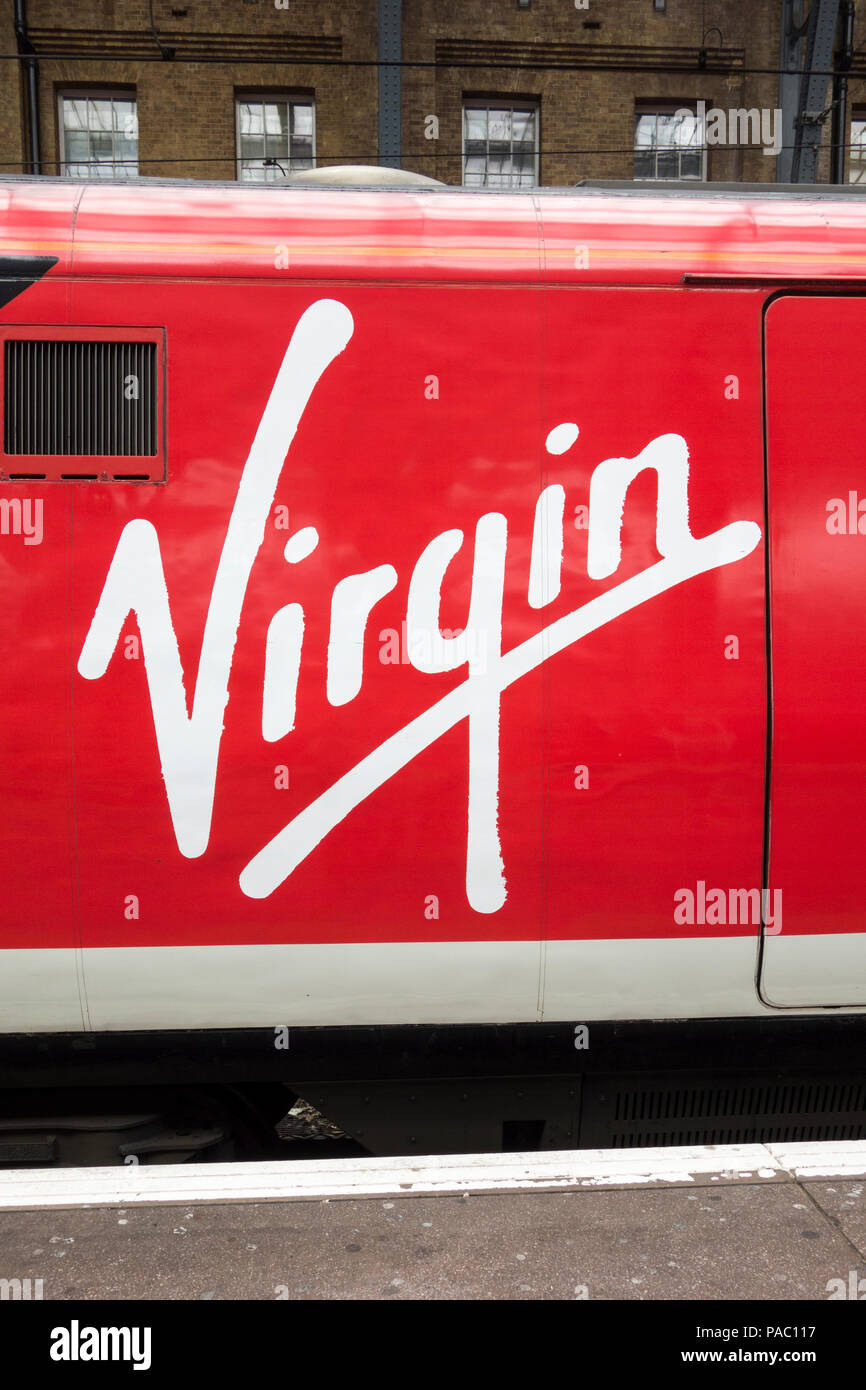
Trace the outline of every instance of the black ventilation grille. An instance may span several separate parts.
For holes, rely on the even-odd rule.
[[[92,456],[153,457],[157,452],[157,350],[154,342],[6,340],[4,358],[4,454],[9,455],[88,457]]]
[[[585,1093],[581,1141],[583,1147],[633,1148],[676,1145],[753,1143],[866,1138],[866,1081],[862,1075],[785,1077],[734,1077],[724,1078],[710,1076],[679,1081],[659,1077],[588,1083]]]

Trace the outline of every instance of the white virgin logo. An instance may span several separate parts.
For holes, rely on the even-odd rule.
[[[502,651],[502,617],[507,535],[506,517],[493,511],[477,521],[468,619],[459,636],[445,637],[438,626],[442,587],[449,565],[463,545],[463,531],[449,530],[433,538],[415,565],[409,585],[406,627],[411,664],[432,675],[466,668],[465,679],[372,751],[296,816],[253,857],[240,874],[240,886],[248,897],[267,898],[354,808],[459,722],[469,720],[469,754],[466,892],[474,910],[489,913],[500,909],[508,896],[498,828],[500,703],[503,691],[556,654],[621,615],[691,577],[746,557],[760,541],[760,528],[751,521],[737,521],[701,539],[692,536],[688,522],[688,449],[682,436],[667,433],[652,440],[635,459],[608,458],[591,475],[587,569],[590,579],[603,580],[620,565],[622,516],[627,490],[640,471],[652,468],[658,476],[656,541],[661,560],[563,616],[515,647]],[[136,614],[169,808],[179,849],[187,857],[199,857],[209,844],[219,750],[232,663],[246,587],[262,541],[284,461],[315,385],[351,339],[354,323],[346,306],[324,298],[306,309],[292,335],[240,479],[209,604],[190,714],[156,529],[142,518],[129,522],[122,532],[77,665],[80,675],[92,680],[104,675],[130,611]],[[339,581],[332,596],[326,694],[331,705],[345,704],[361,689],[365,629],[372,606],[397,585],[396,569],[386,565]],[[290,603],[273,615],[267,634],[262,726],[265,739],[281,738],[294,727],[294,691],[300,666],[304,627],[301,605]],[[541,492],[535,511],[528,603],[542,609],[560,595],[565,489],[555,484]],[[284,552],[289,563],[301,562],[319,543],[314,527],[291,537]],[[576,441],[578,426],[564,422],[548,434],[547,451],[560,455]]]

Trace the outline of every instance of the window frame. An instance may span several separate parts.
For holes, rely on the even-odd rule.
[[[846,161],[845,178],[846,184],[858,185],[866,183],[866,107],[856,105],[852,107],[849,119],[848,140],[846,151]],[[855,179],[851,177],[855,162],[854,152],[855,148],[854,130],[855,124],[863,127],[860,140],[856,141],[856,148],[862,152],[862,158],[858,156],[856,163],[862,169],[862,176]]]
[[[535,120],[535,136],[533,144],[533,183],[510,182],[507,186],[499,185],[499,191],[513,192],[540,187],[541,127],[541,98],[535,97],[464,95],[461,104],[461,186],[471,191],[490,190],[497,191],[496,186],[486,181],[482,184],[467,184],[466,179],[466,168],[467,158],[474,157],[467,154],[467,140],[466,117],[468,109],[485,109],[488,114],[488,128],[485,140],[485,181],[490,177],[488,163],[490,154],[489,115],[490,110],[509,110],[512,123],[512,137],[509,142],[509,158],[513,160],[515,145],[513,137],[513,112],[534,114]],[[508,178],[515,179],[513,169]]]
[[[317,168],[317,117],[315,92],[295,89],[237,89],[234,93],[235,163],[236,182],[249,186],[263,186],[282,183],[293,173],[300,173]],[[285,161],[288,165],[285,175],[280,178],[256,180],[244,179],[243,174],[244,165],[258,162],[245,157],[241,153],[240,109],[242,105],[257,105],[264,106],[268,104],[287,104],[289,108],[289,130],[288,137],[289,149]],[[311,111],[312,124],[310,165],[296,171],[291,168],[291,149],[293,122],[291,110],[292,106],[308,106]]]
[[[111,167],[112,179],[127,182],[140,177],[140,135],[138,123],[138,94],[136,85],[122,86],[98,86],[58,84],[55,95],[56,103],[59,164],[60,176],[75,181],[98,180],[101,176],[92,172],[96,166]],[[131,102],[135,110],[136,128],[136,152],[135,169],[127,171],[128,166],[122,161],[75,160],[67,158],[66,141],[67,134],[64,111],[64,102],[72,100],[102,100]],[[70,165],[80,165],[84,161],[87,165],[88,171],[84,176],[68,172]],[[112,140],[113,148],[115,132],[112,127]]]
[[[696,98],[692,100],[674,101],[636,101],[634,109],[633,142],[633,181],[651,183],[673,181],[684,184],[708,183],[708,148],[704,132],[703,142],[696,148],[701,152],[700,174],[696,176],[677,174],[671,179],[667,176],[658,174],[658,158],[660,152],[676,153],[679,171],[683,152],[696,152],[694,146],[685,151],[674,146],[668,147],[655,143],[646,150],[642,150],[637,143],[637,131],[639,119],[646,116],[661,117],[673,116],[678,111],[688,109],[699,125]],[[656,174],[646,175],[635,173],[635,161],[638,153],[653,152]]]

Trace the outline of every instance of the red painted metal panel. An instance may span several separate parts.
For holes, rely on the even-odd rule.
[[[40,181],[5,181],[0,184],[0,256],[19,257],[23,255],[50,256],[58,258],[53,281],[47,282],[42,294],[53,283],[55,290],[62,282],[60,278],[71,274],[73,257],[72,231],[76,209],[85,193],[85,186],[64,180]],[[62,294],[52,297],[52,305],[60,302],[68,313],[68,288],[63,284]],[[17,318],[14,300],[4,313],[4,321]],[[63,321],[65,314],[54,321]]]
[[[655,440],[675,435],[690,456],[689,523],[696,538],[761,516],[758,297],[592,291],[555,297],[527,291],[347,287],[340,297],[355,321],[352,337],[315,386],[279,481],[273,505],[287,507],[291,532],[315,526],[320,544],[302,563],[287,565],[273,507],[250,576],[232,657],[210,835],[200,856],[179,853],[153,731],[158,638],[130,613],[100,679],[74,677],[77,860],[83,939],[89,945],[325,941],[526,939],[720,934],[702,925],[688,932],[674,923],[674,893],[702,881],[749,887],[759,875],[763,738],[762,587],[760,553],[671,585],[518,677],[501,694],[497,824],[507,893],[500,907],[478,911],[467,888],[469,752],[465,715],[329,829],[298,865],[261,898],[243,893],[238,877],[279,831],[370,755],[468,679],[465,669],[433,675],[412,666],[403,634],[411,576],[433,537],[458,527],[465,539],[443,582],[442,627],[463,628],[469,612],[472,542],[479,517],[496,512],[508,523],[501,647],[507,655],[657,563],[655,475],[643,474],[627,491],[621,564],[603,581],[587,575],[587,531],[573,525],[595,469],[606,458],[635,457]],[[124,304],[134,322],[148,309],[166,325],[170,350],[170,478],[166,489],[76,488],[71,594],[75,655],[84,645],[124,526],[140,517],[158,541],[190,710],[213,681],[198,660],[215,577],[247,455],[294,327],[318,297],[308,289],[194,285],[126,286]],[[393,565],[397,582],[370,615],[360,692],[343,706],[328,703],[326,673],[334,586],[348,575]],[[268,627],[277,608],[300,603],[305,621],[295,729],[273,744],[262,740],[263,675]],[[540,610],[528,605],[534,510],[542,487],[564,486],[567,520],[560,594]],[[77,322],[103,322],[112,288],[94,283],[76,288]],[[548,431],[571,420],[581,428],[577,443],[562,456],[545,452]],[[679,342],[676,375],[657,344]],[[589,790],[573,787],[578,763],[589,768]],[[623,374],[622,323],[628,322],[631,356]],[[735,399],[725,399],[730,373],[743,383]],[[740,644],[737,662],[724,656],[732,632]]]
[[[863,790],[866,760],[866,645],[862,603],[866,584],[866,426],[862,409],[862,346],[866,323],[866,299],[785,296],[769,306],[766,325],[769,529],[773,691],[770,882],[783,895],[783,937],[767,936],[764,961],[775,970],[777,950],[788,937],[811,934],[824,939],[815,962],[823,973],[835,948],[827,933],[863,933],[862,850],[866,819]],[[840,985],[849,1000],[866,998],[862,976]],[[816,979],[813,1003],[820,1004],[823,981]]]
[[[74,825],[74,782],[71,698],[75,655],[70,624],[69,590],[72,496],[66,489],[55,489],[50,496],[45,488],[31,484],[0,488],[0,609],[2,616],[2,788],[4,831],[0,844],[0,880],[3,884],[3,909],[0,913],[0,944],[4,947],[73,947],[78,938],[73,859]]]
[[[525,638],[540,622],[526,602],[528,543],[540,474],[540,306],[538,292],[473,291],[471,308],[457,290],[353,289],[339,295],[354,319],[353,337],[315,387],[282,471],[243,606],[232,663],[209,844],[199,859],[180,857],[166,803],[143,662],[117,653],[100,681],[76,680],[77,809],[84,932],[88,944],[168,944],[251,941],[487,939],[538,935],[542,724],[539,681],[530,681],[503,710],[501,837],[511,887],[506,908],[491,917],[473,912],[466,900],[467,738],[465,719],[429,747],[335,827],[283,885],[261,901],[243,895],[237,879],[248,862],[282,827],[370,753],[466,679],[464,670],[432,675],[411,666],[404,629],[410,580],[418,558],[438,533],[460,527],[465,538],[442,587],[441,626],[454,630],[466,625],[475,526],[484,512],[502,512],[513,538],[507,564],[503,646]],[[170,472],[165,490],[78,489],[75,498],[74,625],[83,645],[123,525],[140,515],[155,528],[191,705],[209,600],[245,462],[294,328],[318,295],[305,289],[221,285],[206,290],[179,282],[126,289],[130,313],[157,312],[168,332]],[[367,628],[362,686],[353,701],[331,706],[326,680],[332,594],[338,580],[384,565],[395,567],[397,584],[373,609]],[[274,744],[262,738],[263,676],[268,626],[277,608],[301,603],[305,621],[295,729]],[[315,526],[320,544],[303,562],[288,565],[282,555],[289,534]],[[78,318],[102,318],[106,288],[95,285],[76,289]],[[124,921],[123,900],[133,893],[141,902],[140,921]],[[424,916],[428,896],[439,899],[436,918]],[[281,766],[288,768],[289,787],[278,787]],[[123,633],[139,631],[131,616]]]
[[[760,888],[765,702],[763,550],[760,544],[745,557],[679,583],[623,614],[551,661],[546,668],[545,716],[549,770],[545,823],[547,904],[545,931],[552,938],[758,935],[752,922],[674,921],[674,897],[679,890]],[[566,590],[570,603],[584,603],[657,565],[656,522],[659,488],[653,472],[642,472],[629,487],[623,508],[622,563],[608,580],[593,579],[587,574],[588,533],[576,508],[589,500],[592,472],[609,456],[635,458],[655,440],[678,435],[688,453],[689,527],[700,538],[738,521],[762,524],[760,340],[760,294],[576,290],[546,294],[545,412],[550,423],[569,418],[580,424],[580,439],[563,457],[549,459],[549,478],[566,486]],[[590,529],[601,521],[591,508]]]
[[[539,191],[532,195],[476,194],[459,190],[386,192],[368,189],[344,191],[185,185],[148,186],[10,182],[0,186],[0,255],[29,251],[60,256],[59,276],[73,265],[71,229],[75,205],[74,264],[75,275],[212,277],[357,281],[407,280],[603,284],[680,284],[684,275],[858,280],[866,275],[860,199],[809,196],[707,196],[635,194],[588,190]]]
[[[760,886],[764,733],[760,292],[682,289],[686,271],[764,271],[853,256],[855,222],[848,205],[803,203],[727,203],[592,196],[520,198],[179,189],[87,189],[78,219],[70,321],[78,329],[155,323],[167,332],[168,486],[156,489],[83,484],[45,498],[45,539],[7,568],[5,704],[20,715],[5,731],[5,762],[36,778],[34,758],[48,759],[36,825],[27,830],[27,793],[19,789],[9,883],[26,909],[3,922],[3,946],[67,943],[79,932],[86,946],[359,941],[488,941],[756,935],[752,924],[676,923],[673,895],[701,883],[726,890]],[[307,315],[320,316],[333,359],[313,373],[294,439],[282,423],[285,459],[262,513],[247,498],[250,456],[289,345]],[[493,661],[477,679],[463,666],[433,674],[413,664],[404,627],[412,593],[435,589],[418,567],[432,542],[459,528],[464,540],[444,573],[440,627],[476,631]],[[359,690],[345,700],[328,697],[335,586],[348,576],[393,567],[394,582],[371,607]],[[270,743],[261,733],[268,633],[276,612],[300,604],[304,622],[294,728]],[[217,724],[212,822],[199,736],[172,741],[155,730],[179,661],[188,717]],[[549,517],[537,534],[550,602],[529,604],[536,505],[543,489],[563,487],[565,514],[560,585]],[[36,323],[69,262],[68,232],[56,221],[61,264],[9,307]],[[30,189],[6,229],[27,243],[44,191]],[[589,543],[620,540],[616,490],[623,491],[621,558],[590,564]],[[360,796],[353,778],[381,748],[398,749]],[[235,514],[253,558],[221,563]],[[314,527],[319,540],[305,558],[284,559],[288,538]],[[39,729],[39,744],[19,762],[17,727],[25,716]],[[580,433],[561,453],[545,447],[551,430],[573,423]],[[472,586],[476,526],[485,517],[484,570]],[[496,574],[506,527],[499,667]],[[295,382],[322,345],[313,333],[291,370]],[[217,581],[242,596],[235,630]],[[221,709],[217,649],[228,652],[225,713]],[[487,592],[486,621],[473,629],[471,598]],[[216,647],[201,656],[211,600]],[[626,462],[644,454],[648,470],[628,482]],[[583,236],[590,252],[587,266],[566,253]],[[470,816],[470,744],[479,801]],[[595,486],[589,529],[575,522]],[[276,633],[287,652],[293,610]]]
[[[469,278],[495,282],[505,279],[538,281],[540,266],[540,234],[533,200],[515,195],[492,199],[470,195],[438,199],[412,193],[389,195],[374,191],[154,188],[143,201],[137,189],[116,187],[88,188],[75,226],[75,274],[94,275],[260,278],[283,281],[308,278],[363,282],[399,279],[444,281]]]

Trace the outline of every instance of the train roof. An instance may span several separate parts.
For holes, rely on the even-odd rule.
[[[346,185],[309,181],[267,186],[144,178],[120,182],[17,176],[0,179],[0,274],[24,256],[51,256],[57,261],[51,275],[306,280],[587,285],[844,284],[866,280],[866,189],[825,185],[677,185],[589,182],[570,188],[512,191],[464,189],[416,179]]]

